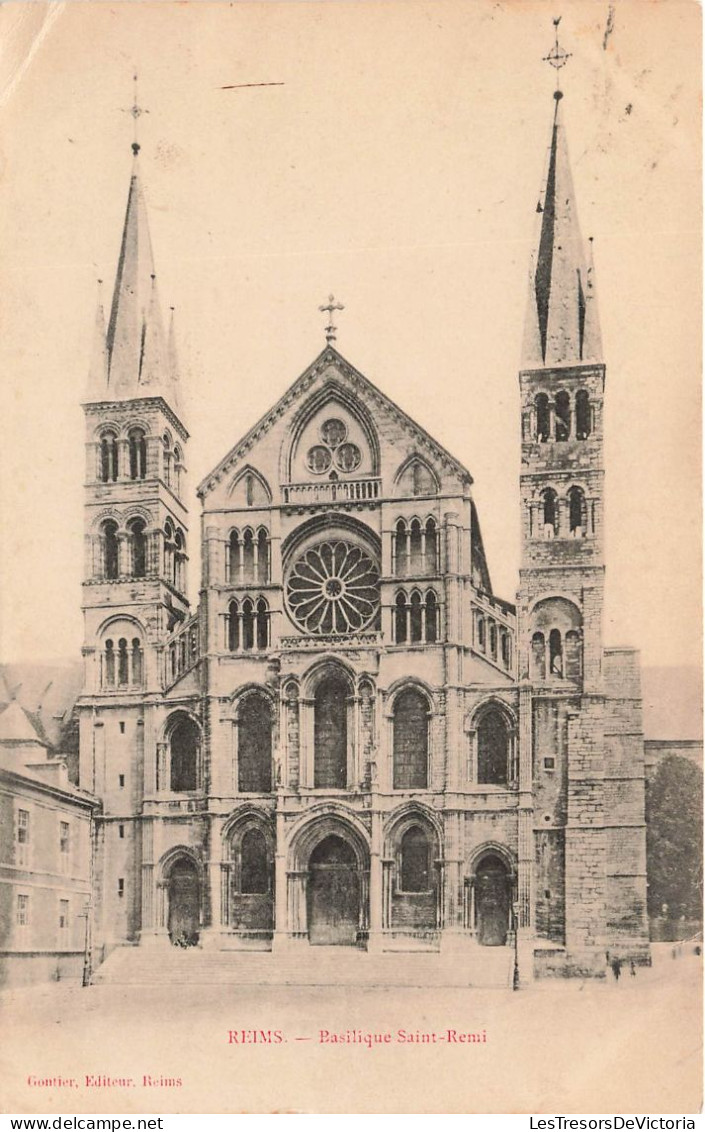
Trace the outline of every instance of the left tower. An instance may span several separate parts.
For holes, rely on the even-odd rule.
[[[160,303],[139,165],[139,146],[136,141],[114,290],[107,325],[99,298],[87,395],[85,399],[86,445],[84,528],[85,554],[83,590],[85,679],[81,702],[80,784],[100,797],[104,807],[96,826],[96,872],[94,888],[99,938],[108,942],[134,938],[141,927],[142,818],[144,794],[150,794],[154,775],[148,752],[154,749],[152,720],[167,679],[163,646],[176,625],[188,616],[186,590],[188,516],[185,504],[185,453],[188,436],[181,417],[173,319],[166,333]]]

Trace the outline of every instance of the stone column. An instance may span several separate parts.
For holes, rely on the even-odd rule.
[[[288,913],[289,908],[288,885],[288,880],[286,868],[285,819],[281,806],[283,802],[283,792],[279,792],[277,796],[276,831],[275,860],[275,890],[274,894],[275,904],[275,932],[273,942],[273,950],[279,950],[285,946],[288,941],[292,926]]]
[[[371,817],[370,860],[369,887],[369,934],[368,951],[380,951],[382,947],[382,933],[384,921],[384,889],[382,855],[382,816],[377,807],[377,799],[373,797],[372,802],[373,808]]]

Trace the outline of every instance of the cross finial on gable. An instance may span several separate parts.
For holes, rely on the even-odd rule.
[[[333,313],[337,310],[341,311],[345,309],[343,304],[335,301],[333,293],[328,296],[328,303],[319,307],[320,312],[327,312],[329,316],[327,328],[325,328],[326,340],[329,344],[335,341],[337,332],[337,328],[333,323]]]

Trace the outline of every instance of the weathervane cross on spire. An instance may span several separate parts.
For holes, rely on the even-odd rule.
[[[138,99],[138,76],[136,72],[133,76],[133,87],[134,91],[133,100],[133,105],[128,108],[123,108],[123,111],[129,113],[133,119],[134,123],[134,133],[132,147],[133,154],[136,156],[140,150],[140,145],[138,139],[138,122],[140,117],[144,114],[150,112],[144,107],[140,106]]]
[[[561,16],[553,19],[555,34],[555,42],[551,50],[547,56],[543,57],[543,61],[547,62],[556,70],[556,96],[561,98],[559,72],[566,64],[571,55],[565,51],[559,43],[558,34],[558,27],[561,21]]]
[[[325,330],[326,340],[328,344],[334,342],[336,338],[337,328],[333,323],[333,313],[336,311],[341,311],[345,309],[343,304],[335,301],[333,293],[328,296],[328,304],[319,306],[319,311],[329,313],[328,324]]]

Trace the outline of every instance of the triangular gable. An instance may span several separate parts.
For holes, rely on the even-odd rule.
[[[255,424],[214,469],[198,486],[197,493],[201,500],[213,490],[217,485],[287,411],[301,398],[308,393],[319,375],[331,366],[335,366],[341,379],[348,382],[356,393],[360,394],[363,400],[377,405],[388,413],[428,452],[445,467],[469,484],[473,482],[470,472],[397,405],[349,363],[336,349],[329,345],[288,389],[269,411]]]

